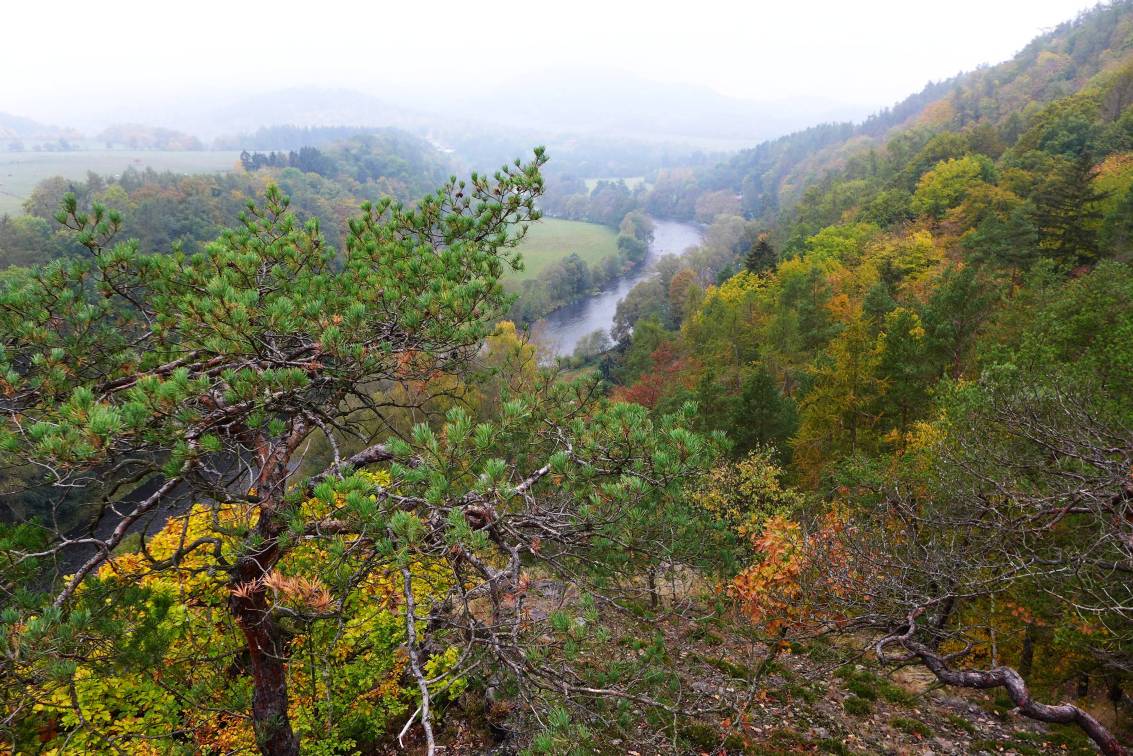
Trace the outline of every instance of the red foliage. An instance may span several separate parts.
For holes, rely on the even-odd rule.
[[[651,355],[652,370],[644,374],[633,384],[627,387],[617,387],[613,393],[613,398],[617,401],[634,402],[651,409],[656,407],[661,400],[679,388],[691,388],[695,382],[695,374],[699,369],[699,363],[694,359],[679,352],[674,342],[664,340]]]

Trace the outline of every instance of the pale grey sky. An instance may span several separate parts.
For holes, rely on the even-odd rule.
[[[143,97],[171,101],[243,90],[264,92],[299,85],[342,86],[387,96],[408,90],[442,96],[445,89],[484,91],[531,71],[580,65],[623,70],[658,80],[702,84],[727,95],[762,100],[801,96],[876,107],[888,105],[934,80],[1010,57],[1033,37],[1095,3],[1082,0],[707,0],[671,2],[465,0],[355,1],[341,0],[250,2],[239,0],[108,0],[89,2],[16,0],[5,4],[0,41],[0,110],[63,122],[79,108],[105,109]]]

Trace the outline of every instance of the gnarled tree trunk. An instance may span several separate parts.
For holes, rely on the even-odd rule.
[[[253,724],[259,749],[267,756],[297,756],[300,746],[289,721],[286,669],[289,652],[289,640],[271,613],[264,579],[276,561],[276,547],[274,537],[269,546],[240,559],[234,571],[230,609],[245,637],[250,660],[253,686]]]
[[[308,427],[304,421],[294,421],[286,438],[274,446],[263,441],[259,444],[260,470],[256,485],[261,499],[255,531],[257,548],[240,556],[232,572],[230,610],[245,636],[251,665],[253,688],[253,724],[259,749],[266,756],[299,756],[299,743],[288,717],[287,663],[290,651],[290,640],[272,612],[266,580],[282,556],[279,538],[287,527],[279,512],[287,483],[290,456],[305,435]]]
[[[986,670],[958,670],[950,668],[945,658],[925,645],[912,639],[916,613],[912,613],[905,633],[883,639],[877,646],[879,656],[883,661],[887,659],[883,649],[890,643],[898,643],[910,654],[910,658],[917,658],[942,682],[951,686],[980,689],[1004,688],[1022,716],[1048,723],[1077,725],[1088,735],[1106,756],[1128,756],[1128,751],[1107,728],[1088,712],[1073,704],[1048,705],[1034,700],[1022,676],[1013,668],[1002,666]]]

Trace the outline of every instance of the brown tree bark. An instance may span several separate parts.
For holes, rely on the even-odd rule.
[[[278,559],[277,534],[273,534],[267,545],[253,553],[243,556],[236,565],[231,583],[230,609],[245,637],[250,660],[253,686],[253,724],[259,749],[266,756],[298,756],[299,745],[288,716],[287,662],[289,655],[289,641],[271,612],[266,588],[263,581]]]
[[[656,610],[659,604],[659,600],[656,579],[656,567],[650,567],[647,571],[647,578],[651,609]]]
[[[902,660],[918,659],[942,682],[951,686],[980,689],[1004,688],[1022,716],[1048,723],[1075,724],[1083,730],[1106,756],[1128,756],[1128,751],[1107,728],[1088,712],[1072,704],[1048,705],[1033,700],[1023,677],[1013,668],[1001,666],[988,670],[957,670],[950,668],[945,658],[925,645],[913,640],[917,617],[924,609],[910,613],[908,625],[903,633],[886,637],[875,646],[881,661],[893,661],[885,653],[885,647],[890,644],[900,644],[910,655]]]
[[[253,725],[260,751],[267,756],[298,756],[299,746],[288,717],[288,695],[286,677],[286,664],[288,653],[288,641],[268,612],[263,588],[247,599],[234,599],[233,612],[246,638],[252,670],[253,690]]]
[[[260,472],[256,482],[261,501],[255,531],[257,548],[240,556],[233,570],[230,581],[230,610],[245,636],[251,665],[253,688],[253,726],[260,751],[266,756],[299,756],[299,743],[288,717],[287,665],[291,641],[272,612],[265,580],[282,556],[279,538],[287,527],[279,512],[287,484],[290,457],[308,430],[306,421],[293,421],[288,437],[273,446],[262,439],[259,445]]]
[[[1026,627],[1023,642],[1019,667],[1020,674],[1025,678],[1031,674],[1033,664],[1036,636],[1036,632],[1034,623],[1028,623]]]

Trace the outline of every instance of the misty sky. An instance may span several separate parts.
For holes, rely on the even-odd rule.
[[[932,81],[1009,57],[1040,32],[1094,4],[1083,0],[795,0],[701,0],[677,3],[600,1],[546,2],[412,0],[408,2],[324,0],[256,2],[199,0],[192,2],[18,2],[4,4],[0,48],[0,110],[63,123],[82,109],[108,111],[129,101],[174,102],[244,91],[266,92],[299,85],[350,87],[393,98],[414,94],[417,101],[443,97],[446,90],[485,92],[541,69],[578,67],[619,69],[658,80],[701,84],[732,96],[763,100],[803,96],[877,108],[894,102]]]

